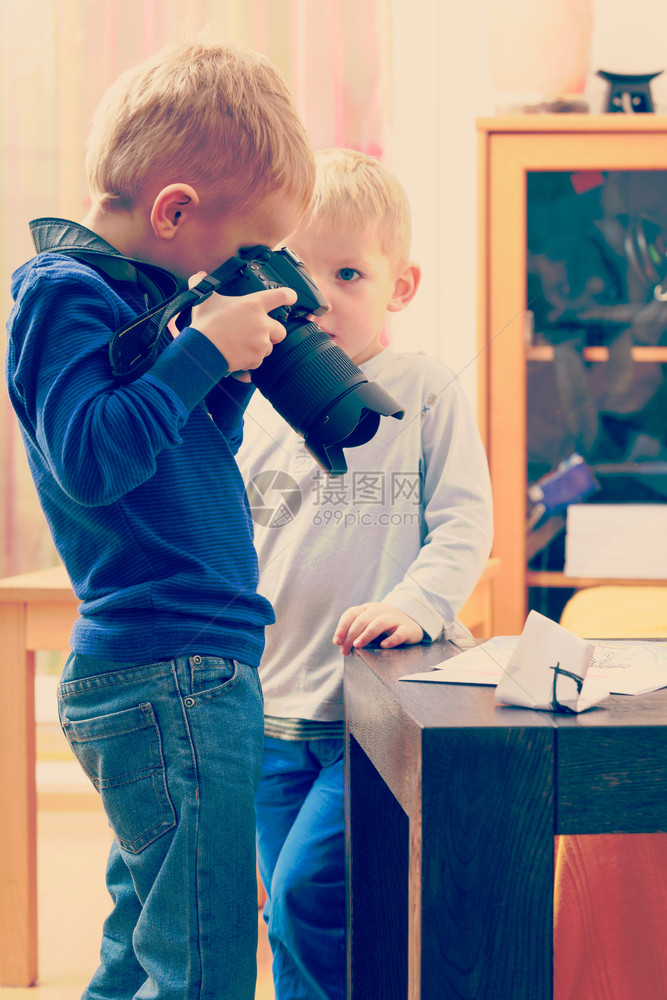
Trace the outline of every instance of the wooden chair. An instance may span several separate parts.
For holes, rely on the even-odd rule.
[[[578,591],[569,600],[562,613],[560,623],[569,630],[584,637],[599,638],[667,638],[667,586],[639,586],[599,585]]]

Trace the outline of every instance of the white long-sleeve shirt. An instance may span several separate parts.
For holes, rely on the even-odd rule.
[[[342,681],[343,657],[331,640],[340,615],[351,606],[378,601],[396,606],[415,620],[431,640],[457,627],[456,617],[478,580],[490,552],[492,536],[492,503],[487,461],[472,413],[455,374],[435,359],[420,353],[396,353],[388,347],[361,367],[368,379],[380,383],[406,411],[403,420],[383,417],[376,435],[365,445],[344,449],[349,472],[342,477],[329,477],[306,451],[303,441],[257,392],[246,411],[244,441],[238,456],[253,515],[260,573],[259,591],[273,603],[277,622],[266,629],[266,645],[260,668],[267,717],[329,721],[343,719]]]

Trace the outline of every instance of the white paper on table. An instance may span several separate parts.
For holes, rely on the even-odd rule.
[[[601,679],[587,677],[594,650],[593,644],[535,611],[530,611],[524,628],[494,693],[494,700],[500,704],[564,713],[579,713],[592,707],[609,696],[609,690]]]
[[[602,680],[612,694],[631,695],[645,694],[667,686],[667,641],[649,641],[593,640],[593,658],[588,670],[588,677]],[[437,665],[429,671],[403,676],[401,680],[485,685],[495,687],[501,679],[511,655],[519,640],[519,636],[498,636]]]
[[[399,680],[412,681],[422,681],[440,683],[458,683],[496,686],[500,680],[511,655],[518,641],[518,636],[501,636],[489,640],[461,653],[455,657],[437,665],[429,671],[405,675]]]
[[[639,695],[667,687],[667,642],[651,642],[595,641],[594,646],[594,654],[593,661],[589,669],[589,676],[604,679],[613,694]]]

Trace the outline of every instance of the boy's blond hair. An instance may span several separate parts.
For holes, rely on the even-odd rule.
[[[212,210],[222,212],[245,208],[278,190],[299,200],[305,209],[310,199],[314,177],[313,153],[282,74],[266,57],[242,46],[195,41],[169,46],[145,62],[123,74],[105,94],[95,114],[87,148],[86,166],[92,197],[105,210],[133,208],[146,185],[184,182],[212,197]]]
[[[398,265],[408,261],[411,239],[411,215],[407,194],[396,176],[374,157],[349,148],[331,148],[315,152],[316,172],[315,189],[308,213],[301,224],[317,229],[333,222],[353,230],[376,229],[383,253]]]

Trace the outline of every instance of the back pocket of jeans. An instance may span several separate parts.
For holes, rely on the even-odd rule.
[[[168,793],[160,734],[151,704],[145,703],[134,708],[90,719],[75,721],[63,718],[63,728],[72,749],[82,767],[100,794],[111,826],[121,846],[130,853],[138,853],[173,827],[176,821],[175,812]]]

